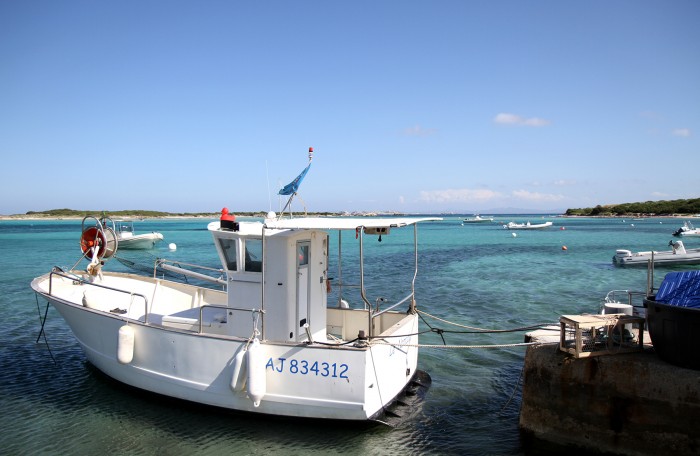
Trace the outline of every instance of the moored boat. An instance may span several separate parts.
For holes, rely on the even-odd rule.
[[[463,223],[467,224],[480,223],[490,223],[494,221],[494,217],[485,216],[487,217],[482,217],[479,215],[475,215],[474,217],[468,218],[463,219]]]
[[[120,249],[152,249],[157,243],[162,241],[164,237],[161,233],[156,232],[137,234],[135,233],[132,220],[113,220],[108,217],[102,217],[101,224],[113,230],[116,234]]]
[[[234,410],[279,416],[345,420],[378,419],[407,389],[428,387],[431,377],[418,369],[418,317],[414,286],[418,269],[417,224],[439,218],[425,217],[356,218],[285,218],[270,212],[263,221],[238,221],[224,209],[220,220],[207,224],[225,277],[208,277],[201,273],[193,276],[211,283],[210,287],[179,283],[161,278],[107,271],[105,266],[116,250],[115,234],[98,220],[84,220],[80,245],[87,268],[66,270],[56,268],[32,281],[31,286],[37,295],[55,307],[70,327],[89,361],[105,374],[125,384],[162,395]],[[413,231],[414,249],[401,296],[385,295],[375,300],[367,295],[365,285],[372,277],[365,273],[366,262],[386,249],[367,249],[366,238],[390,239],[395,230]],[[351,242],[354,275],[358,274],[359,285],[343,283],[344,265],[341,244]],[[328,304],[332,284],[328,266],[332,255],[338,268],[335,303]],[[189,276],[189,269],[162,262],[158,267]],[[377,268],[378,274],[388,273],[395,285],[398,273]],[[332,237],[339,244],[335,250],[330,247]]]
[[[682,226],[672,233],[675,236],[691,237],[692,236],[700,236],[700,230],[694,227],[691,222],[687,221]]]
[[[503,228],[513,230],[528,230],[548,228],[554,224],[550,221],[545,222],[538,224],[531,224],[530,221],[523,223],[517,223],[512,221],[503,225]]]
[[[646,312],[642,301],[646,297],[646,293],[642,291],[624,290],[611,290],[606,295],[601,304],[601,314],[622,314],[640,317],[645,317]]]
[[[670,241],[669,245],[673,249],[668,251],[645,251],[635,252],[625,249],[618,249],[612,259],[613,264],[619,266],[641,266],[648,265],[650,261],[655,265],[677,265],[700,264],[700,248],[692,249],[686,249],[682,241]]]

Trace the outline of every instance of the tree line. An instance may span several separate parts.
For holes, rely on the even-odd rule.
[[[585,208],[567,209],[566,215],[591,216],[615,216],[638,215],[653,215],[657,216],[672,215],[691,215],[700,214],[700,198],[688,199],[652,201],[619,204],[615,205],[600,205],[590,208]]]

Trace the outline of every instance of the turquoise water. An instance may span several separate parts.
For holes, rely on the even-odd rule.
[[[37,301],[28,284],[55,265],[70,268],[79,258],[80,221],[0,221],[0,290],[2,319],[6,324],[0,336],[0,407],[0,446],[5,454],[134,454],[138,455],[299,454],[525,454],[519,438],[520,377],[525,351],[524,347],[464,349],[423,348],[418,366],[432,375],[433,384],[420,408],[397,428],[283,420],[227,413],[136,393],[106,378],[89,365],[68,328],[53,307],[49,309],[44,338],[36,343],[45,302]],[[647,277],[645,268],[614,268],[610,260],[616,249],[664,250],[683,220],[654,218],[641,220],[543,218],[539,216],[497,216],[498,222],[553,220],[554,226],[544,231],[518,231],[516,238],[499,223],[461,226],[461,216],[419,226],[419,239],[421,256],[416,289],[418,308],[432,315],[469,326],[501,330],[558,321],[560,315],[598,311],[605,294],[612,289],[645,290]],[[148,220],[134,224],[137,233],[153,231],[163,232],[165,239],[153,252],[122,254],[131,259],[140,254],[146,262],[157,256],[195,263],[217,265],[206,218],[181,220]],[[387,278],[367,285],[370,300],[383,295],[396,300],[401,272],[411,267],[412,239],[397,231],[367,246],[370,257],[381,253],[386,258],[379,266]],[[523,342],[523,332],[494,334],[443,334],[447,345],[509,344]],[[343,239],[343,252],[353,256],[354,234]],[[422,337],[423,344],[442,344],[440,336],[434,333]],[[688,248],[700,248],[700,239],[682,239]],[[127,270],[121,264],[111,259],[107,269]],[[657,268],[656,285],[669,269]],[[433,327],[454,329],[442,323],[428,320]],[[177,251],[168,251],[168,243],[176,243]]]

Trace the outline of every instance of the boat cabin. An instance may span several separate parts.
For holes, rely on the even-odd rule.
[[[301,342],[309,339],[326,341],[327,266],[328,256],[328,234],[322,230],[267,229],[261,222],[249,222],[230,224],[212,222],[208,228],[212,233],[218,254],[226,273],[228,293],[227,308],[250,311],[257,309],[270,318],[262,318],[262,339],[291,342]],[[234,334],[245,333],[251,327],[250,312],[237,312],[230,324]],[[265,286],[261,286],[264,275]]]

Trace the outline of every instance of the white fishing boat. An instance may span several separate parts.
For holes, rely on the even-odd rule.
[[[431,377],[417,368],[419,334],[415,282],[418,271],[417,223],[439,219],[430,217],[382,218],[281,218],[270,212],[263,221],[237,221],[226,209],[220,220],[207,224],[222,267],[210,277],[160,259],[158,267],[210,281],[218,288],[196,286],[143,275],[107,271],[107,260],[115,253],[118,242],[110,228],[88,218],[83,221],[81,244],[86,269],[54,270],[31,281],[32,290],[58,310],[73,332],[90,363],[109,376],[128,385],[162,395],[234,410],[279,416],[347,420],[378,419],[409,390],[425,390]],[[412,230],[414,246],[401,295],[368,296],[365,285],[372,283],[365,264],[387,249],[368,249],[366,238],[390,240],[396,230]],[[354,249],[352,273],[360,283],[344,284],[345,266],[342,252]],[[337,281],[329,277],[329,257],[336,257]],[[385,271],[383,266],[373,270],[397,280],[395,271]],[[336,293],[337,301],[329,303],[329,295]],[[338,241],[335,249],[329,245],[331,239]],[[301,179],[291,189],[293,197]],[[342,231],[351,231],[351,236],[341,236]],[[331,294],[331,279],[336,290]]]
[[[118,243],[118,248],[123,249],[151,249],[159,242],[161,242],[164,238],[162,234],[158,232],[135,234],[133,222],[129,220],[113,220],[108,217],[103,217],[101,221],[102,225],[113,230],[117,237]]]
[[[686,249],[682,241],[670,241],[669,246],[673,249],[669,251],[646,251],[634,252],[624,249],[618,249],[612,259],[613,264],[621,266],[648,265],[650,261],[655,265],[677,265],[700,264],[700,248],[692,249]]]
[[[467,224],[478,223],[490,223],[494,221],[494,217],[482,217],[479,215],[475,215],[474,217],[468,218],[463,219],[463,223]]]
[[[523,223],[516,223],[512,221],[503,225],[503,229],[518,230],[528,230],[543,229],[551,226],[554,224],[550,221],[537,224],[531,224],[530,221]]]
[[[700,229],[695,228],[690,221],[686,221],[683,226],[682,226],[671,234],[675,236],[681,236],[685,237],[700,236]]]

